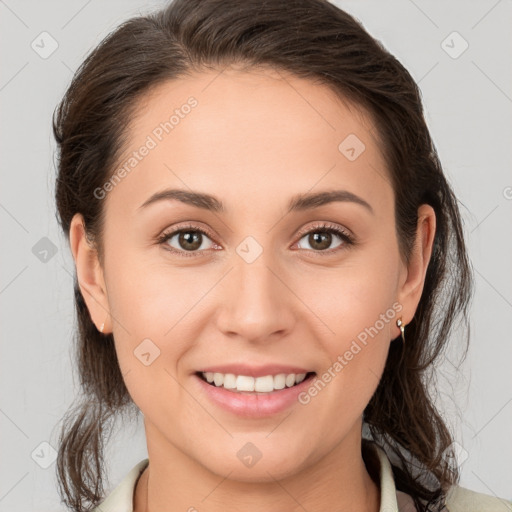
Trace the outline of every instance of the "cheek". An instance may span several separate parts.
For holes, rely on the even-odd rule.
[[[178,400],[179,388],[172,377],[184,378],[183,372],[189,370],[180,365],[184,355],[193,348],[204,325],[202,307],[206,303],[205,296],[218,277],[211,269],[196,267],[173,267],[166,261],[155,262],[143,257],[129,256],[130,251],[110,254],[110,260],[106,263],[108,282],[109,302],[114,320],[114,336],[119,363],[129,392],[136,404],[143,410],[153,407],[163,396],[167,400]]]
[[[152,338],[159,344],[166,344],[177,331],[188,323],[188,314],[205,294],[208,289],[208,275],[203,271],[197,269],[172,267],[169,263],[152,261],[147,258],[126,258],[116,260],[112,258],[108,273],[109,281],[109,301],[113,315],[127,328],[125,330],[118,326],[118,331],[128,331],[134,340],[147,337]]]
[[[391,339],[396,320],[399,316],[400,305],[396,304],[396,272],[392,257],[386,263],[382,259],[375,261],[361,258],[338,268],[307,273],[295,282],[294,290],[317,319],[314,323],[319,326],[316,334],[322,342],[332,361],[348,349],[353,340],[366,341],[375,339],[386,342]]]
[[[318,328],[314,336],[321,341],[323,351],[327,357],[321,374],[317,376],[318,383],[310,387],[303,399],[303,404],[313,409],[310,417],[336,423],[339,429],[355,420],[361,414],[376,389],[386,361],[390,340],[395,337],[396,321],[403,307],[395,299],[396,274],[393,257],[368,257],[324,273],[315,273],[315,281],[305,278],[299,292],[310,309],[321,322],[314,320]],[[332,411],[337,411],[333,417]]]
[[[113,320],[113,330],[118,360],[128,389],[136,404],[143,408],[140,403],[151,401],[155,388],[171,390],[169,373],[175,376],[177,361],[184,349],[183,344],[178,341],[186,338],[175,335],[184,322],[180,320],[186,312],[186,305],[179,284],[171,283],[171,279],[163,273],[140,261],[120,256],[122,251],[118,253],[110,253],[110,259],[106,264],[107,284],[109,303]]]

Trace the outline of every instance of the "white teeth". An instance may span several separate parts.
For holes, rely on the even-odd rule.
[[[236,376],[233,374],[225,374],[224,377],[224,382],[223,384],[226,389],[235,389],[236,387]]]
[[[306,373],[298,374],[286,374],[268,375],[254,378],[249,376],[208,372],[203,372],[202,375],[209,383],[213,384],[217,387],[223,387],[235,391],[269,393],[275,390],[280,390],[286,387],[291,387],[302,382],[306,378]]]
[[[305,379],[306,375],[305,373],[301,374],[297,374],[296,378],[296,382],[297,384],[301,382]]]
[[[287,374],[285,381],[286,387],[292,387],[295,383],[295,374],[289,374],[288,376]]]
[[[255,385],[254,387],[255,391],[260,392],[272,392],[274,389],[274,380],[272,376],[268,375],[269,376],[257,377],[255,380]]]
[[[224,379],[224,375],[220,373],[214,373],[214,378],[213,383],[214,381],[215,386],[219,387],[223,385]]]
[[[275,376],[274,377],[274,389],[275,389],[279,390],[284,388],[285,386],[286,375],[284,374],[279,374]]]
[[[239,391],[254,391],[255,384],[255,380],[253,377],[247,376],[243,376],[239,375],[236,379],[236,389]]]

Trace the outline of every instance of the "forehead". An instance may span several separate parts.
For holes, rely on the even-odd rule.
[[[373,124],[363,110],[338,96],[327,86],[280,71],[265,69],[240,70],[230,69],[198,72],[160,84],[140,100],[135,115],[127,127],[127,144],[116,168],[126,170],[107,197],[109,202],[122,207],[130,215],[151,193],[171,186],[205,191],[226,198],[225,204],[238,203],[249,196],[255,201],[258,197],[285,202],[290,196],[316,188],[342,187],[369,197],[378,195],[378,189],[390,188]],[[374,202],[385,202],[386,198],[375,197]]]

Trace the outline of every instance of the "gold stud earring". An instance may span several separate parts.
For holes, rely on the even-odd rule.
[[[403,344],[405,344],[405,333],[404,335],[405,328],[405,324],[403,324],[402,319],[403,318],[399,318],[396,323],[398,324],[396,325],[400,328],[402,340]]]

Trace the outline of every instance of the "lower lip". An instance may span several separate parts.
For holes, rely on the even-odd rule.
[[[193,376],[199,384],[201,390],[207,397],[212,402],[223,409],[242,417],[251,418],[256,418],[267,417],[284,411],[298,401],[298,395],[307,389],[315,375],[311,374],[302,382],[292,387],[263,394],[234,392],[221,387],[217,387],[208,383],[196,374]]]

